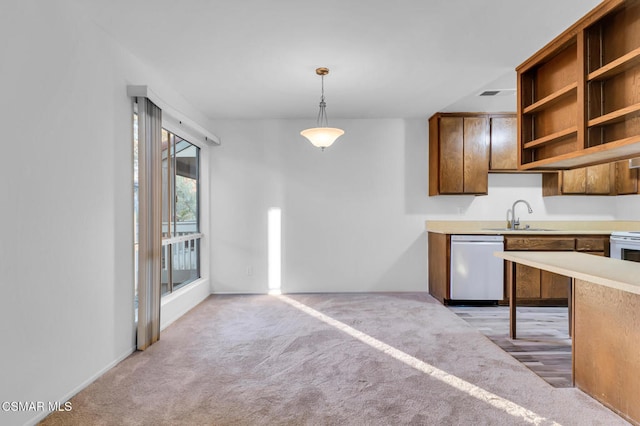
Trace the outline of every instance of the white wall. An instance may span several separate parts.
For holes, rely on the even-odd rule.
[[[149,84],[182,111],[190,111],[184,100],[169,90],[148,70],[75,12],[67,1],[12,0],[2,2],[0,14],[0,112],[2,123],[2,161],[0,185],[2,236],[0,240],[0,401],[63,401],[130,352],[134,348],[133,267],[131,101],[126,95],[126,84]],[[17,413],[0,411],[0,424],[23,424],[46,415],[42,411]]]
[[[283,290],[288,292],[311,291],[341,291],[424,290],[425,252],[423,216],[406,211],[405,145],[407,141],[405,121],[399,120],[348,120],[331,122],[346,129],[347,133],[323,153],[309,144],[298,133],[310,123],[300,120],[279,120],[245,121],[217,121],[215,127],[224,144],[212,151],[212,283],[214,292],[265,292],[267,283],[267,210],[272,207],[282,208],[283,244]],[[247,268],[253,268],[253,275],[247,275]]]
[[[621,196],[616,198],[617,219],[622,220],[632,220],[636,221],[640,220],[640,195],[635,195],[633,196]]]
[[[297,134],[310,122],[299,120],[220,120],[214,125],[224,144],[212,150],[212,288],[215,293],[235,292],[264,293],[267,289],[267,210],[272,207],[283,208],[283,292],[361,291],[427,291],[427,282],[425,220],[502,220],[515,200],[523,198],[530,202],[534,211],[530,216],[523,207],[518,213],[522,220],[612,220],[626,215],[618,210],[630,203],[637,205],[640,196],[622,197],[581,196],[565,197],[542,197],[540,174],[490,174],[488,196],[448,196],[428,197],[428,143],[427,120],[380,119],[376,120],[333,120],[331,124],[344,128],[347,133],[323,153]]]

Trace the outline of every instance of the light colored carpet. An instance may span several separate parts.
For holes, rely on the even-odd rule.
[[[278,296],[212,296],[164,331],[159,342],[144,352],[136,352],[74,397],[72,411],[55,413],[44,419],[43,425],[396,425],[511,425],[526,424],[609,425],[626,424],[622,419],[577,389],[553,388],[427,294],[387,294],[322,294]]]

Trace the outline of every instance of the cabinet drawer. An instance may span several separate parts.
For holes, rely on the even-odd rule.
[[[605,248],[605,239],[601,238],[576,238],[576,251],[597,251],[604,252]]]
[[[572,237],[532,237],[505,237],[505,250],[538,250],[545,251],[543,250],[558,251],[574,251],[575,239]]]

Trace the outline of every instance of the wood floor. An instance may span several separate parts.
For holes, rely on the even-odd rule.
[[[450,309],[516,359],[521,362],[554,387],[572,387],[571,368],[571,340],[568,334],[568,311],[566,307],[517,307],[517,318],[518,339],[512,340],[508,337],[509,323],[509,312],[507,306],[449,306]]]

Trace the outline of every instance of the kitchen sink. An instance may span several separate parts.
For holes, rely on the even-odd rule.
[[[511,231],[516,232],[525,231],[556,231],[556,229],[538,228],[520,228],[516,229],[506,228],[483,228],[483,230],[498,231]]]

